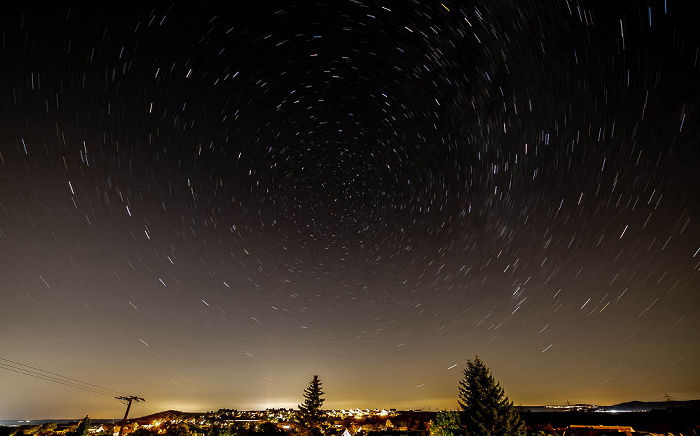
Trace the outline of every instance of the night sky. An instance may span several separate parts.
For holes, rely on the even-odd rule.
[[[320,374],[329,407],[457,408],[457,385],[467,358],[482,357],[516,404],[593,403],[700,398],[700,276],[700,97],[699,34],[689,1],[410,1],[319,0],[315,2],[7,2],[0,8],[0,357],[147,399],[131,409],[133,417],[171,408],[194,411],[297,406],[312,374]],[[8,361],[0,361],[0,419],[118,417],[125,409],[116,399],[8,371]]]

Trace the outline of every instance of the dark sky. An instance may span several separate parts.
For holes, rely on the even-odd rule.
[[[516,404],[583,402],[606,404],[630,400],[692,399],[700,397],[700,277],[700,164],[700,76],[697,26],[685,1],[399,1],[319,0],[315,2],[7,2],[0,9],[1,40],[0,65],[0,357],[148,399],[131,413],[144,416],[155,408],[194,410],[296,406],[312,374],[321,375],[329,407],[456,408],[457,382],[467,359],[482,356]],[[1,360],[0,419],[120,416],[124,407],[115,399],[19,374]]]

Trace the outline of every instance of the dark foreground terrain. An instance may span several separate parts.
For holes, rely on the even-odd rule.
[[[691,409],[679,409],[677,410],[654,410],[643,412],[625,412],[621,413],[599,412],[579,412],[575,411],[567,412],[521,412],[521,416],[529,428],[548,428],[560,429],[572,425],[606,425],[631,426],[637,431],[668,434],[668,433],[688,435],[693,434],[700,435],[700,411]]]

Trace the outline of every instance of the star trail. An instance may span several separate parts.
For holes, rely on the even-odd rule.
[[[294,407],[311,374],[321,374],[329,407],[455,408],[457,384],[465,360],[479,354],[489,365],[516,404],[611,403],[632,400],[692,399],[700,397],[700,327],[699,124],[700,84],[698,32],[687,5],[677,1],[397,1],[322,0],[279,2],[7,2],[2,6],[0,67],[0,348],[3,357],[145,398],[164,408],[199,410]],[[120,415],[120,402],[4,370],[0,374],[0,419]]]

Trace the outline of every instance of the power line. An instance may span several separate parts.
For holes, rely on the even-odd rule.
[[[58,374],[8,359],[0,357],[0,361],[9,362],[11,363],[0,362],[0,368],[10,371],[26,375],[60,384],[95,393],[112,397],[119,395],[124,395],[123,393],[112,389],[105,388],[101,386]]]
[[[114,396],[107,393],[91,389],[78,385],[63,381],[36,373],[30,372],[26,370],[19,368],[12,367],[3,363],[0,363],[0,369],[5,369],[5,370],[29,376],[63,385],[83,390],[89,392],[106,396],[112,397]]]
[[[95,388],[102,390],[106,392],[112,392],[120,395],[124,395],[124,393],[115,390],[102,387],[98,385],[86,382],[65,376],[45,370],[28,365],[8,359],[0,357],[0,361],[1,360],[17,365],[28,368],[55,376]]]
[[[0,368],[9,371],[66,386],[109,397],[127,401],[131,398],[138,399],[136,402],[142,404],[152,410],[153,412],[163,414],[171,418],[181,419],[179,417],[168,412],[161,407],[138,397],[129,396],[121,392],[94,384],[69,377],[9,359],[0,357]]]
[[[142,404],[147,407],[155,413],[153,414],[161,414],[171,419],[180,419],[182,418],[178,416],[171,413],[165,409],[151,402],[144,400],[138,404]]]
[[[144,401],[144,406],[148,407],[156,413],[158,414],[162,414],[178,418],[174,415],[170,413],[163,408],[152,403],[148,401]]]

